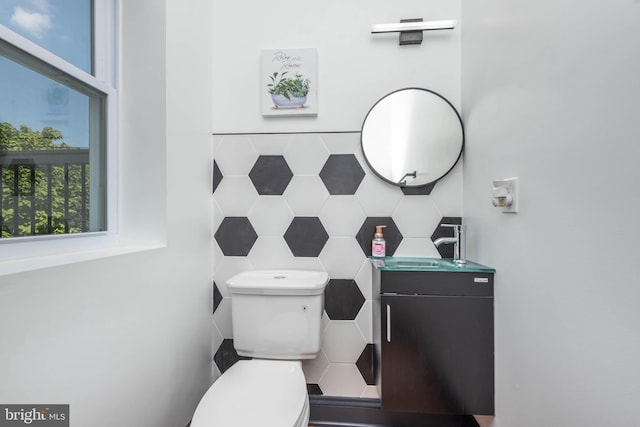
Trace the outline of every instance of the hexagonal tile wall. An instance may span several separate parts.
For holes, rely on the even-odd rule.
[[[226,286],[227,279],[240,271],[276,268],[325,270],[332,279],[325,292],[325,314],[322,318],[323,340],[319,358],[302,362],[309,393],[339,396],[377,398],[377,392],[373,382],[373,323],[372,267],[366,256],[370,255],[375,225],[388,225],[384,232],[388,256],[440,256],[431,240],[453,231],[445,228],[433,231],[439,221],[455,223],[454,218],[462,213],[462,172],[458,165],[455,178],[451,174],[436,183],[417,188],[401,188],[382,181],[369,169],[360,149],[360,132],[346,133],[309,134],[303,133],[234,135],[214,136],[212,181],[214,210],[213,227],[215,231],[213,288],[212,351],[216,356],[211,368],[215,378],[239,359],[234,349],[231,313],[231,296]],[[451,245],[442,245],[441,250],[452,251]]]
[[[403,236],[396,225],[394,221],[391,217],[368,217],[362,225],[359,231],[355,237],[366,256],[371,256],[372,253],[371,242],[374,237],[377,225],[383,225],[387,226],[383,230],[386,246],[386,256],[392,256],[402,241]]]
[[[325,164],[320,172],[320,177],[331,195],[351,195],[355,194],[359,186],[365,175],[365,173],[354,154],[334,154],[329,156]]]
[[[365,299],[358,286],[354,280],[340,279],[331,279],[325,289],[325,310],[331,320],[354,320],[358,314],[364,303]]]
[[[220,248],[225,256],[247,256],[258,237],[248,218],[244,217],[225,217],[214,236]]]
[[[434,241],[441,237],[454,237],[454,232],[453,228],[449,227],[443,227],[442,224],[462,224],[462,217],[442,217],[438,225],[433,232],[431,236],[431,240]],[[436,248],[442,258],[453,258],[454,254],[454,249],[452,244],[444,244]]]
[[[248,360],[252,358],[247,357],[239,356],[234,348],[232,339],[224,339],[222,343],[216,352],[214,356],[214,360],[217,366],[221,373],[223,373],[232,366],[239,360]]]
[[[329,237],[320,221],[318,217],[295,217],[288,228],[284,235],[284,239],[295,257],[317,257],[326,243]]]
[[[259,195],[282,195],[293,176],[293,175],[283,155],[260,155],[249,173],[249,177],[253,183]]]

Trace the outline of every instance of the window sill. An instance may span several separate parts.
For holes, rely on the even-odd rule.
[[[6,261],[0,261],[0,277],[20,273],[36,270],[66,265],[105,258],[159,249],[166,247],[165,243],[147,243],[149,244],[113,246],[104,248],[89,250],[78,250],[55,254],[11,259]]]

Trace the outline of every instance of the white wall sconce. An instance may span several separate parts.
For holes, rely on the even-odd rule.
[[[512,178],[495,180],[493,182],[493,191],[492,202],[493,206],[501,209],[503,213],[518,213],[518,180],[517,176]]]
[[[423,31],[454,29],[457,22],[455,20],[425,21],[421,18],[416,18],[414,19],[402,19],[400,23],[382,24],[376,24],[372,26],[372,34],[396,32],[400,32],[399,41],[399,45],[421,44],[423,39]]]

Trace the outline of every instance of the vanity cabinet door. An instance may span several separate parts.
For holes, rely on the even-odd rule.
[[[384,410],[450,414],[490,415],[494,413],[494,365],[493,298],[485,297],[414,295],[381,295],[381,403]]]

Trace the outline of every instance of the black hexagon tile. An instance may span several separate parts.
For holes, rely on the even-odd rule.
[[[239,356],[234,348],[232,339],[224,339],[222,343],[216,352],[214,356],[214,361],[222,374],[239,360],[246,360],[250,359],[249,357]]]
[[[325,309],[330,320],[354,320],[365,302],[365,298],[354,280],[340,279],[331,279],[325,289]]]
[[[248,218],[244,217],[225,217],[219,227],[214,236],[220,248],[225,256],[247,256],[258,237]]]
[[[293,175],[283,155],[260,155],[250,172],[249,176],[259,195],[282,195],[293,176]]]
[[[434,182],[423,186],[415,187],[401,187],[401,189],[404,195],[430,195],[437,182]]]
[[[431,240],[434,241],[442,237],[454,237],[454,229],[451,227],[443,227],[442,224],[462,224],[462,217],[442,217],[438,225],[431,236]],[[454,249],[453,244],[443,244],[436,248],[437,249],[442,258],[453,258],[454,254]]]
[[[307,391],[309,395],[321,395],[323,394],[321,389],[318,384],[307,384]]]
[[[367,385],[375,385],[376,360],[375,359],[375,348],[374,344],[367,344],[367,345],[361,354],[356,363],[356,365],[364,380]]]
[[[327,189],[331,195],[354,195],[365,175],[365,173],[354,154],[335,154],[329,156],[319,175]]]
[[[213,192],[214,194],[218,186],[223,178],[223,175],[218,166],[216,161],[214,159],[213,166]]]
[[[356,236],[355,237],[364,252],[366,256],[371,256],[371,243],[375,233],[377,225],[383,225],[387,226],[383,230],[386,246],[386,256],[393,256],[393,255],[402,241],[403,236],[391,217],[367,217]]]
[[[326,243],[329,237],[318,217],[294,217],[291,223],[285,233],[284,238],[291,251],[295,257],[317,257]]]
[[[213,312],[214,314],[218,307],[221,302],[223,297],[217,286],[215,282],[214,281],[213,288]]]

